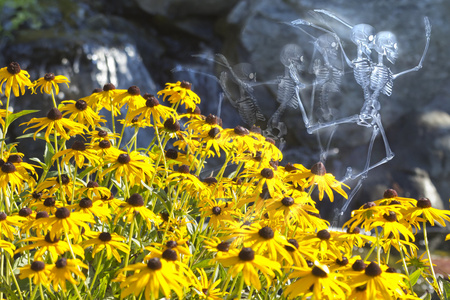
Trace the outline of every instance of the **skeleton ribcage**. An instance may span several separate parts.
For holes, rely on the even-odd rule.
[[[295,88],[296,85],[294,81],[289,77],[282,77],[278,86],[277,101],[281,104],[289,107],[296,108],[298,107],[298,100],[296,99]]]
[[[256,102],[256,100],[250,96],[245,96],[237,101],[237,108],[241,117],[245,123],[251,126],[256,124],[257,121],[263,121],[266,119],[265,118]]]
[[[369,87],[371,80],[372,67],[370,61],[367,59],[362,59],[353,61],[354,68],[353,68],[355,80],[360,86],[364,88]]]
[[[375,91],[378,91],[388,96],[392,95],[393,81],[393,74],[391,70],[386,66],[382,65],[378,65],[373,68],[370,79],[371,79],[370,84],[370,88]]]

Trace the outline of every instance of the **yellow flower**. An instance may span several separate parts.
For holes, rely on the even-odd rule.
[[[33,83],[29,79],[29,75],[27,71],[21,69],[19,64],[16,62],[11,62],[8,66],[0,69],[0,92],[3,93],[3,84],[6,83],[5,88],[5,96],[9,98],[11,89],[13,89],[13,92],[16,98],[21,94],[24,95],[26,86],[32,87]]]
[[[102,201],[98,201],[92,202],[92,200],[86,197],[80,200],[77,204],[74,204],[66,207],[69,209],[73,209],[76,212],[80,212],[88,215],[94,217],[98,217],[100,220],[105,221],[111,217],[109,209],[107,209]]]
[[[218,286],[220,284],[221,280],[222,279],[216,280],[218,281],[213,282],[209,280],[204,269],[197,269],[200,275],[200,280],[197,280],[197,282],[195,286],[195,290],[200,298],[200,299],[213,300],[220,300],[225,299],[222,297],[226,295],[229,293],[225,292],[224,295]]]
[[[76,101],[70,100],[62,101],[65,105],[61,108],[61,112],[64,112],[63,117],[70,114],[69,119],[74,120],[84,125],[88,125],[93,129],[101,123],[105,123],[107,121],[101,118],[103,117],[99,115],[90,107],[89,107],[85,101],[80,99]]]
[[[113,256],[120,264],[121,260],[121,256],[117,250],[125,253],[129,253],[129,249],[127,244],[123,243],[125,240],[125,238],[115,233],[103,232],[89,232],[85,234],[90,240],[83,241],[81,244],[83,248],[93,247],[92,255],[95,257],[95,255],[104,249],[106,249],[106,257],[109,261]]]
[[[33,279],[33,281],[34,285],[38,285],[41,284],[47,287],[50,283],[51,274],[51,270],[52,266],[50,265],[46,265],[44,262],[40,261],[35,261],[32,263],[24,267],[20,268],[20,273],[19,277],[20,279],[29,278]]]
[[[115,96],[112,104],[120,109],[123,105],[128,104],[126,105],[130,108],[128,109],[134,110],[141,107],[145,105],[146,101],[140,94],[140,90],[139,87],[135,86],[131,86],[126,92],[122,93],[119,94]]]
[[[166,83],[165,89],[158,92],[157,96],[164,95],[163,101],[168,97],[168,101],[173,104],[184,104],[186,109],[191,108],[192,110],[195,109],[196,105],[200,103],[200,99],[197,94],[191,91],[192,84],[185,81],[181,82],[179,80],[176,84],[170,83]]]
[[[424,222],[428,221],[433,226],[437,222],[444,227],[446,226],[446,221],[450,222],[450,210],[441,210],[431,207],[431,201],[427,198],[420,198],[416,203],[417,206],[406,209],[405,215],[405,219],[409,222],[417,224],[420,230],[420,227],[416,221]]]
[[[116,211],[116,216],[113,223],[117,223],[118,219],[122,217],[129,223],[133,222],[133,218],[139,215],[143,218],[147,225],[149,229],[152,227],[152,222],[156,223],[158,221],[158,217],[150,210],[144,206],[144,200],[142,196],[136,193],[130,196],[125,203],[120,206]]]
[[[21,125],[25,124],[28,125],[35,123],[37,123],[26,128],[24,132],[29,129],[39,127],[39,128],[32,137],[36,140],[36,135],[45,128],[47,128],[45,134],[45,140],[50,143],[49,136],[50,134],[55,132],[62,136],[63,138],[68,140],[72,136],[83,133],[89,129],[87,127],[72,120],[63,118],[61,112],[56,108],[52,108],[47,114],[47,116],[43,118],[33,118],[28,122],[22,123]]]
[[[26,218],[19,216],[13,215],[9,216],[4,213],[5,212],[0,212],[0,238],[2,234],[3,235],[7,237],[12,241],[14,241],[17,229],[13,227],[20,227],[22,226],[22,222],[26,221]]]
[[[148,94],[144,94],[143,98],[146,99],[145,106],[137,107],[134,109],[129,111],[129,115],[127,116],[127,120],[131,120],[137,117],[138,122],[144,121],[148,125],[146,126],[151,126],[157,124],[162,124],[161,119],[164,121],[170,118],[176,118],[176,112],[172,108],[162,105],[160,105],[158,100],[152,95]]]
[[[2,239],[0,239],[0,248],[5,251],[9,253],[12,258],[14,255],[13,251],[15,248],[15,247],[12,243],[5,241]]]
[[[52,158],[52,162],[63,156],[61,162],[68,165],[70,164],[70,159],[73,158],[77,167],[81,169],[85,164],[86,159],[91,165],[95,166],[99,164],[100,160],[97,155],[97,151],[91,148],[86,146],[82,141],[77,140],[72,144],[71,148],[57,152]]]
[[[65,76],[59,75],[56,76],[52,73],[46,73],[44,77],[40,78],[34,83],[35,85],[33,88],[33,93],[36,93],[36,89],[40,86],[40,91],[41,93],[46,92],[44,93],[51,94],[52,92],[52,86],[55,90],[55,94],[56,96],[59,92],[59,88],[58,84],[61,83],[65,83],[69,88],[69,82],[70,82]]]
[[[185,278],[175,269],[173,264],[171,264],[164,259],[160,259],[156,257],[149,259],[148,264],[139,263],[123,268],[118,272],[129,271],[134,271],[134,274],[128,277],[121,283],[120,288],[122,289],[121,298],[124,298],[133,293],[136,297],[145,289],[145,299],[150,300],[152,294],[155,298],[159,298],[160,290],[166,298],[170,298],[172,289],[176,293],[179,299],[183,299],[183,287],[187,286]]]
[[[275,276],[274,270],[279,272],[280,265],[278,262],[269,260],[269,259],[255,253],[252,248],[244,247],[242,250],[236,249],[229,250],[229,252],[215,258],[216,261],[221,263],[224,267],[229,267],[228,272],[230,275],[234,277],[241,273],[244,278],[244,282],[248,285],[254,286],[256,290],[261,290],[261,283],[258,274],[258,270],[263,274],[266,279],[267,285],[267,289],[271,284],[272,280]]]
[[[120,90],[116,89],[112,83],[104,84],[103,90],[98,91],[96,90],[88,97],[83,98],[80,100],[86,101],[90,107],[92,107],[95,111],[99,111],[103,108],[113,112],[114,116],[120,115],[120,110],[117,106],[113,105],[113,101],[114,97],[127,91],[125,90]]]
[[[79,283],[73,278],[72,272],[79,278],[84,281],[86,278],[81,269],[82,268],[88,269],[88,266],[78,259],[71,259],[61,258],[56,261],[55,265],[52,266],[51,271],[51,279],[54,291],[58,291],[58,286],[60,286],[62,290],[66,291],[66,280],[75,285]]]

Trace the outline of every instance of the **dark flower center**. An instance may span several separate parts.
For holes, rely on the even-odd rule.
[[[210,114],[206,117],[205,121],[206,123],[211,125],[215,125],[219,123],[218,117],[214,115]]]
[[[103,140],[99,142],[99,147],[103,149],[107,149],[111,147],[111,145],[109,141],[107,140]]]
[[[1,167],[2,172],[7,173],[12,173],[16,171],[16,168],[13,163],[9,162],[5,162],[7,163],[4,163]]]
[[[95,88],[92,92],[92,94],[97,93],[99,93],[103,91],[103,89],[101,88]]]
[[[75,104],[76,109],[80,110],[78,111],[82,111],[86,110],[88,106],[86,102],[85,101],[80,99],[81,100],[77,100]]]
[[[127,203],[133,206],[137,207],[144,206],[144,201],[143,197],[139,194],[136,193],[132,195],[127,199]]]
[[[384,192],[383,197],[384,198],[393,198],[398,197],[398,195],[396,191],[397,190],[392,189],[388,189]]]
[[[298,250],[299,245],[297,240],[295,239],[290,239],[289,238],[288,243],[290,243],[293,247],[286,245],[285,244],[285,249],[290,252],[294,252],[297,248]]]
[[[115,85],[111,83],[108,83],[103,86],[103,91],[107,91],[116,89]]]
[[[388,214],[383,214],[383,218],[388,221],[390,222],[394,222],[397,221],[397,217],[395,212],[391,211],[390,210]]]
[[[108,132],[104,130],[99,130],[97,135],[99,135],[97,136],[103,138],[108,136]]]
[[[173,148],[166,150],[166,158],[173,159],[177,159],[178,157],[178,151],[175,149],[171,149]]]
[[[325,229],[321,230],[317,232],[317,237],[322,240],[329,240],[331,237],[331,235],[329,231]]]
[[[16,154],[13,154],[8,157],[7,162],[12,163],[21,163],[22,161],[22,160],[21,156]]]
[[[203,179],[203,183],[204,182],[208,185],[218,184],[216,183],[218,182],[216,178],[212,177],[206,177],[208,178]]]
[[[259,126],[253,125],[250,129],[250,131],[254,133],[261,134],[262,132],[261,128]]]
[[[222,211],[220,207],[216,206],[212,208],[212,213],[217,216],[220,215],[221,211]]]
[[[366,267],[366,265],[363,260],[357,260],[353,263],[352,268],[355,271],[361,271],[365,269]]]
[[[85,145],[82,141],[76,140],[72,145],[71,149],[74,150],[78,151],[82,151],[86,150],[86,146]]]
[[[21,69],[19,64],[16,62],[12,62],[7,66],[7,70],[10,74],[15,75],[19,73],[20,73]]]
[[[86,186],[88,187],[86,188],[95,188],[99,187],[99,184],[95,181],[89,181]]]
[[[36,219],[44,218],[48,218],[49,216],[47,211],[39,211],[41,212],[37,212],[36,215]]]
[[[417,200],[417,207],[422,208],[429,208],[433,205],[431,205],[431,201],[427,198],[419,198],[421,199]],[[3,171],[3,166],[2,169]]]
[[[168,118],[164,123],[164,128],[170,131],[174,132],[179,131],[181,127],[180,128],[180,123],[176,120],[172,118]]]
[[[151,108],[160,104],[156,97],[153,95],[149,94],[145,93],[147,94],[144,94],[143,98],[146,99],[146,106],[150,108]]]
[[[258,231],[259,236],[260,236],[265,239],[272,239],[274,236],[274,232],[271,227],[266,226],[262,228]]]
[[[385,272],[390,273],[397,273],[396,269],[392,267],[388,267]]]
[[[289,172],[290,172],[298,170],[298,168],[297,168],[291,163],[287,163],[285,167],[285,170]]]
[[[98,236],[99,240],[100,240],[104,242],[106,242],[111,241],[112,237],[110,233],[108,232],[102,232],[101,234],[100,232],[99,238]]]
[[[55,266],[58,268],[63,268],[67,266],[67,259],[65,258],[60,258],[60,259],[56,261]]]
[[[147,267],[152,270],[158,270],[162,268],[162,265],[160,259],[156,257],[154,257],[149,260],[147,264]]]
[[[245,128],[239,125],[234,128],[234,133],[240,136],[244,136],[249,134],[249,131]]]
[[[132,86],[128,88],[128,93],[131,95],[135,96],[140,95],[140,91],[139,87],[135,86]]]
[[[48,243],[49,243],[53,244],[58,242],[59,240],[60,239],[55,236],[53,240],[52,238],[51,240],[50,233],[47,233],[45,237],[45,241]]]
[[[6,213],[2,212],[0,214],[0,221],[2,221],[6,220],[7,216]]]
[[[338,259],[336,259],[336,264],[341,265],[339,266],[344,266],[348,264],[349,262],[347,257],[342,257],[342,260]]]
[[[210,129],[208,133],[208,136],[212,138],[215,138],[220,132],[219,128],[215,127],[211,129]]]
[[[32,198],[37,200],[41,198],[42,196],[42,192],[36,192],[36,191],[32,193]]]
[[[171,240],[167,242],[166,245],[167,248],[174,248],[178,246],[177,242],[172,240]]]
[[[61,207],[57,209],[55,213],[56,218],[60,219],[64,219],[69,217],[70,215],[70,211],[65,207]]]
[[[323,163],[321,162],[319,162],[315,164],[311,167],[311,173],[320,176],[324,176],[326,173],[326,169]]]
[[[229,251],[230,243],[228,242],[222,242],[218,244],[216,248],[218,249],[216,250],[223,252],[227,252]]]
[[[32,268],[30,269],[36,272],[42,271],[45,267],[45,263],[41,261],[35,261],[31,264],[30,268]]]
[[[255,254],[253,250],[252,249],[248,247],[244,247],[239,253],[239,258],[244,261],[253,261],[254,259]]]
[[[55,75],[52,73],[46,73],[44,76],[44,80],[49,81],[51,81],[55,79]]]
[[[281,201],[281,202],[284,206],[288,207],[294,204],[294,199],[291,197],[284,197]]]
[[[128,164],[131,160],[130,156],[128,154],[124,153],[123,153],[119,155],[117,161],[122,164]]]
[[[324,278],[326,278],[328,275],[325,271],[320,268],[316,266],[315,265],[312,269],[312,274],[317,277]]]
[[[363,205],[363,209],[368,209],[373,207],[377,205],[373,202],[368,202]]]
[[[260,174],[265,178],[270,179],[274,178],[274,171],[273,173],[272,169],[268,168],[265,168],[261,170]]]
[[[182,81],[180,84],[180,87],[185,89],[189,89],[190,90],[192,85],[191,83],[186,81]]]
[[[187,110],[187,113],[192,114],[200,115],[201,113],[201,111],[199,107],[197,105],[193,110],[190,106]]]
[[[165,249],[162,254],[162,258],[163,258],[169,261],[176,261],[178,257],[176,256],[178,256],[176,251],[172,249]]]
[[[51,197],[47,198],[44,201],[44,206],[49,207],[54,207],[56,203],[56,202],[55,198]]]
[[[186,174],[190,173],[189,172],[189,166],[184,164],[182,166],[181,164],[178,168],[178,172]]]
[[[57,108],[53,107],[54,108],[51,108],[47,114],[47,118],[54,121],[62,119],[62,114]]]
[[[354,231],[350,231],[350,228],[347,229],[347,233],[352,234],[359,234],[360,232],[360,228],[356,227],[352,230]]]
[[[66,185],[70,183],[70,179],[67,174],[61,174],[61,179],[62,185]],[[59,183],[60,183],[59,178],[60,177],[56,177],[56,181]]]
[[[93,206],[92,200],[88,198],[84,198],[80,200],[79,205],[82,208],[89,208]]]
[[[20,215],[18,216],[25,217],[26,217],[32,214],[32,210],[31,209],[27,207],[24,207],[20,209],[18,214]]]
[[[368,276],[375,277],[381,274],[382,272],[381,268],[379,266],[376,262],[371,262],[365,269],[365,274]]]

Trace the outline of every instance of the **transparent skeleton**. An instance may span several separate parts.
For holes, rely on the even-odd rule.
[[[377,33],[373,38],[373,31],[371,26],[366,24],[362,24],[351,26],[328,11],[320,10],[316,10],[316,12],[322,13],[342,23],[352,29],[352,41],[357,45],[357,56],[354,60],[350,61],[343,50],[348,65],[353,68],[355,79],[359,85],[363,88],[364,96],[364,104],[359,114],[332,121],[314,124],[307,129],[309,133],[313,133],[323,129],[343,124],[355,124],[373,129],[372,130],[365,166],[361,172],[354,174],[352,168],[348,167],[345,176],[341,181],[345,182],[349,180],[359,179],[341,210],[339,215],[343,215],[355,195],[361,187],[362,183],[367,177],[369,171],[387,162],[393,158],[394,154],[391,149],[381,121],[380,110],[380,102],[378,101],[380,94],[391,96],[394,80],[399,77],[410,72],[417,71],[422,68],[422,64],[428,50],[431,33],[431,26],[427,17],[424,18],[426,42],[424,50],[418,65],[413,68],[394,74],[389,67],[384,64],[384,56],[391,64],[395,64],[395,61],[398,57],[398,48],[396,36],[391,32],[385,31]],[[385,148],[386,156],[374,164],[371,164],[371,157],[375,140],[378,135],[381,135]],[[372,62],[370,55],[370,49],[374,49],[378,55],[378,59],[377,63]],[[330,30],[323,28],[324,32]],[[313,27],[318,28],[315,24]],[[342,44],[339,42],[342,49]]]

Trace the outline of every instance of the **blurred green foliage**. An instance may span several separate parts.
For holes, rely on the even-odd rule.
[[[42,9],[37,0],[0,0],[0,35],[10,35],[12,31],[16,30],[24,26],[28,28],[36,29],[41,27],[42,25],[41,17]]]

